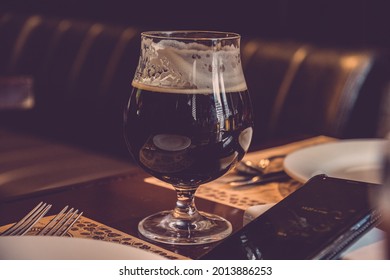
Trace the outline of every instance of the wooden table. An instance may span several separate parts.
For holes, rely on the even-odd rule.
[[[135,169],[130,172],[119,175],[58,188],[52,190],[39,192],[23,197],[19,197],[0,201],[0,225],[6,225],[20,219],[25,213],[39,202],[43,201],[54,204],[48,215],[53,215],[58,212],[66,205],[78,208],[84,211],[84,216],[102,226],[110,228],[110,232],[116,232],[120,235],[129,237],[122,240],[109,239],[124,243],[121,241],[132,239],[134,244],[138,247],[150,249],[150,241],[144,239],[137,233],[137,225],[141,219],[149,215],[162,210],[173,209],[175,202],[175,194],[172,189],[156,182],[140,169]],[[301,185],[292,179],[287,182],[269,184],[234,193],[223,186],[217,185],[222,183],[216,182],[200,187],[197,194],[196,203],[198,209],[223,216],[231,222],[235,231],[242,227],[244,210],[252,205],[271,202],[277,202]],[[166,252],[172,252],[171,258],[186,258],[197,259],[213,248],[217,244],[182,246],[173,246],[157,244],[154,250],[161,247]],[[317,137],[301,142],[297,142],[287,145],[248,154],[247,158],[257,158],[274,154],[287,153],[302,147],[333,140],[326,137]],[[84,235],[89,238],[99,238],[98,234]]]

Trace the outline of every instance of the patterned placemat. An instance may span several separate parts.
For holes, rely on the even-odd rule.
[[[75,238],[86,238],[111,242],[118,243],[123,245],[130,246],[151,252],[172,260],[188,259],[187,257],[174,253],[130,235],[110,227],[86,217],[82,216],[67,233],[64,238],[70,237]],[[26,235],[34,235],[42,229],[55,215],[42,218]],[[0,226],[0,233],[4,231],[12,225],[12,224]]]
[[[244,210],[251,206],[270,203],[276,203],[301,186],[302,184],[293,179],[281,182],[271,182],[266,184],[247,187],[247,188],[236,189],[226,184],[237,176],[232,171],[224,176],[210,183],[200,186],[196,193],[196,197],[198,197]],[[255,161],[264,158],[268,158],[277,155],[285,155],[299,149],[310,146],[337,140],[336,139],[324,136],[319,136],[285,145],[250,153],[245,156],[244,160],[248,160]],[[159,186],[173,189],[172,186],[153,177],[147,177],[144,182]],[[275,160],[268,171],[282,170],[283,158],[279,160]]]

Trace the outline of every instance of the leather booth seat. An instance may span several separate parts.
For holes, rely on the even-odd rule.
[[[29,76],[33,78],[35,101],[35,106],[32,110],[24,112],[10,112],[0,120],[3,124],[23,131],[27,131],[54,138],[67,143],[75,144],[118,155],[123,153],[124,147],[121,131],[122,109],[130,90],[130,78],[137,62],[139,49],[138,33],[134,28],[111,26],[98,23],[75,21],[64,19],[47,19],[38,15],[28,16],[19,16],[7,14],[1,17],[0,24],[0,41],[5,43],[0,45],[0,75],[7,76]]]
[[[321,134],[341,138],[360,138],[381,136],[380,128],[383,111],[389,110],[381,104],[389,92],[388,88],[390,78],[389,53],[383,50],[369,49],[351,49],[317,46],[293,42],[272,42],[255,39],[244,44],[243,50],[244,70],[254,106],[255,122],[255,141],[269,140],[296,135],[306,135]]]
[[[62,18],[49,18],[39,15],[0,14],[0,76],[5,77],[27,76],[32,78],[35,104],[31,110],[0,111],[0,129],[34,136],[47,141],[57,141],[65,145],[75,146],[114,158],[121,167],[121,173],[130,164],[122,133],[122,117],[123,107],[130,93],[130,83],[138,61],[140,41],[140,31],[137,27],[115,25]],[[244,70],[253,105],[255,120],[253,144],[257,145],[286,137],[321,134],[344,138],[377,136],[379,119],[386,114],[381,104],[389,84],[389,53],[374,49],[344,49],[326,46],[316,46],[299,42],[269,41],[258,38],[242,38],[242,58]],[[39,188],[38,182],[35,189],[31,187],[31,192]]]

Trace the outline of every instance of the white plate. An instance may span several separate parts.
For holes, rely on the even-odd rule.
[[[381,183],[381,173],[382,163],[385,146],[387,141],[383,139],[354,139],[352,140],[343,140],[336,142],[320,144],[298,150],[288,155],[284,161],[284,168],[287,174],[299,181],[304,183],[314,175],[323,174],[334,177],[373,183]]]
[[[11,236],[7,237],[0,237],[0,259],[14,260],[18,259],[31,260],[46,260],[50,259],[61,260],[148,260],[160,260],[164,259],[162,256],[133,247],[110,242],[80,238],[59,237],[37,236]]]

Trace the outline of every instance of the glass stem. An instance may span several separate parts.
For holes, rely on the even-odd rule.
[[[196,187],[184,187],[186,188],[175,186],[176,194],[177,192],[177,197],[176,206],[173,214],[175,218],[190,220],[192,220],[199,214],[195,205],[194,198],[195,193],[197,189],[197,185]]]

